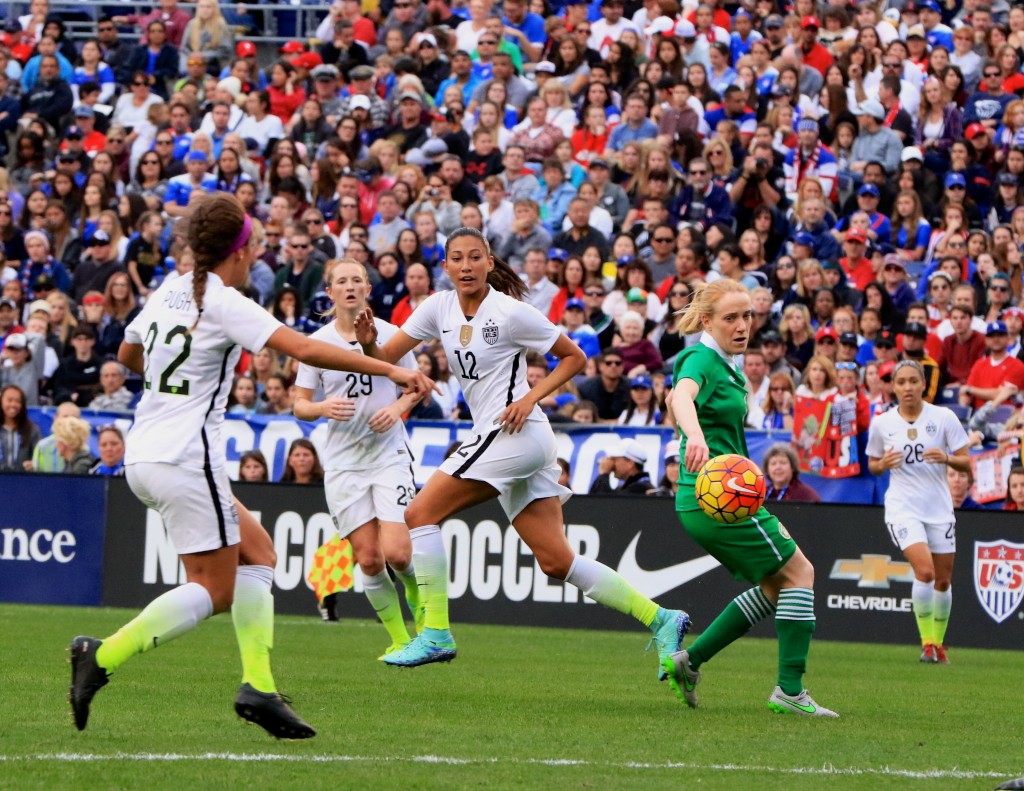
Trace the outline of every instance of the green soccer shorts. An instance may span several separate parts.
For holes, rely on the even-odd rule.
[[[676,511],[682,526],[695,541],[722,564],[735,578],[757,584],[763,579],[778,572],[796,551],[797,546],[787,530],[775,516],[762,507],[752,518],[730,525],[721,523],[708,516],[701,510]]]

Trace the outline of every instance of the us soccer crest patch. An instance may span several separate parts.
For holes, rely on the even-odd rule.
[[[497,326],[492,324],[488,324],[483,327],[482,333],[484,341],[489,345],[493,345],[497,342],[499,335],[499,330]]]
[[[1024,597],[1024,545],[1004,540],[989,542],[975,542],[974,563],[974,585],[980,604],[996,623],[1001,623],[1016,611]]]

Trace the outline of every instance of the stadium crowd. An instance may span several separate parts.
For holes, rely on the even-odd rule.
[[[756,316],[745,360],[750,428],[791,429],[798,398],[854,401],[859,432],[893,404],[890,376],[898,358],[916,358],[929,376],[927,399],[954,406],[979,444],[1022,436],[1024,182],[1024,6],[977,0],[876,2],[611,0],[470,0],[464,7],[445,0],[335,0],[310,38],[286,42],[276,55],[215,0],[199,0],[193,14],[166,0],[147,13],[99,17],[92,37],[74,43],[46,0],[32,0],[26,15],[8,18],[0,43],[0,343],[3,349],[0,469],[117,471],[120,431],[107,430],[99,461],[90,457],[75,414],[81,408],[130,411],[140,388],[113,359],[126,328],[159,282],[190,270],[192,259],[177,227],[199,195],[222,190],[236,195],[254,220],[260,251],[249,294],[287,325],[310,333],[328,320],[324,278],[332,261],[345,257],[367,265],[375,314],[400,326],[429,294],[452,286],[442,268],[445,235],[462,225],[478,228],[529,286],[528,301],[563,329],[588,354],[587,374],[542,402],[552,421],[671,426],[666,401],[675,354],[698,339],[678,333],[679,314],[701,283],[729,277],[750,288]],[[242,358],[230,399],[232,414],[288,414],[297,365],[266,350]],[[422,348],[416,360],[443,389],[415,406],[409,418],[468,418],[458,381],[438,343]],[[776,497],[813,496],[790,454],[774,447],[766,462]],[[26,426],[25,405],[61,405],[52,439]],[[315,448],[297,445],[288,475],[300,482],[318,469]],[[646,462],[623,448],[618,458],[626,479]],[[531,383],[543,377],[551,361],[536,355],[527,360]],[[1024,478],[1012,486],[1006,507],[1024,508]]]

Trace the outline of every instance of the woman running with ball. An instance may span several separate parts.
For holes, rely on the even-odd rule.
[[[536,309],[520,301],[527,287],[505,263],[492,255],[489,244],[479,231],[464,227],[453,232],[446,241],[444,269],[456,288],[429,296],[383,346],[376,343],[377,331],[368,310],[356,320],[356,332],[366,354],[397,362],[426,339],[440,338],[452,371],[458,376],[474,421],[473,434],[429,479],[404,513],[410,531],[417,579],[425,611],[425,629],[404,648],[382,658],[389,665],[412,666],[452,660],[457,648],[448,627],[447,564],[440,523],[461,510],[496,497],[518,533],[533,552],[544,574],[573,584],[592,599],[634,617],[653,631],[660,662],[680,648],[690,618],[681,611],[664,609],[635,590],[623,577],[603,564],[573,553],[563,529],[562,504],[572,493],[558,483],[555,437],[537,403],[582,370],[586,360],[582,350]],[[530,350],[558,357],[557,367],[531,389],[527,386],[525,356]]]
[[[709,458],[729,453],[749,457],[745,436],[746,399],[745,380],[733,357],[746,351],[754,318],[748,290],[738,282],[723,278],[697,290],[682,319],[679,332],[689,334],[701,331],[700,342],[683,350],[674,366],[672,406],[680,434],[682,464],[676,511],[686,532],[735,576],[756,585],[734,599],[687,650],[677,651],[663,665],[677,694],[692,707],[697,707],[696,689],[702,665],[765,618],[774,617],[779,643],[779,667],[777,684],[767,705],[776,712],[828,717],[839,715],[813,701],[802,682],[815,624],[813,601],[813,568],[782,524],[763,507],[750,519],[726,526],[704,514],[695,498],[696,475]]]
[[[946,475],[946,467],[965,472],[970,468],[968,438],[956,415],[948,408],[931,404],[924,400],[925,376],[922,366],[915,361],[905,360],[897,363],[892,375],[893,391],[899,406],[875,418],[871,423],[866,451],[870,470],[875,476],[890,472],[889,486],[885,495],[885,519],[891,538],[913,567],[912,604],[922,643],[920,662],[948,664],[944,641],[952,602],[951,579],[956,546],[954,509]]]
[[[230,609],[242,660],[242,683],[235,701],[236,713],[282,739],[311,738],[316,732],[293,712],[276,688],[270,665],[274,620],[272,586],[276,556],[269,535],[232,495],[225,462],[221,431],[234,369],[244,348],[256,353],[266,346],[312,365],[386,377],[417,392],[433,386],[423,375],[311,339],[288,328],[236,289],[246,284],[256,253],[250,219],[234,197],[222,192],[200,198],[188,222],[188,240],[195,259],[195,271],[162,284],[127,328],[118,356],[121,362],[144,377],[144,393],[127,439],[126,476],[130,488],[146,506],[158,512],[186,570],[188,582],[157,597],[136,618],[105,639],[77,636],[70,645],[72,670],[70,701],[78,730],[86,728],[92,699],[119,667],[134,656],[163,645],[195,628],[203,620]]]
[[[403,521],[404,508],[413,499],[416,489],[402,416],[420,400],[420,393],[401,394],[385,377],[362,375],[321,368],[303,363],[299,366],[295,390],[294,415],[303,420],[329,419],[323,458],[326,475],[324,483],[329,511],[340,536],[349,540],[362,575],[365,594],[392,641],[385,654],[400,650],[410,640],[396,589],[385,564],[390,565],[402,583],[410,610],[421,626],[422,610],[412,564],[409,532]],[[328,294],[334,305],[335,319],[310,336],[332,345],[362,353],[356,339],[354,318],[365,309],[370,287],[364,266],[353,259],[342,259],[327,271]],[[398,328],[376,317],[374,323],[380,342],[388,340]],[[417,370],[415,358],[410,353],[400,360],[402,367]],[[318,388],[325,396],[319,403],[312,400]]]

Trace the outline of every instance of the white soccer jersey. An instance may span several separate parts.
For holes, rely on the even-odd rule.
[[[871,457],[881,458],[890,447],[900,451],[903,458],[901,466],[890,471],[890,482],[885,497],[885,522],[896,524],[907,518],[927,523],[947,523],[955,521],[951,496],[947,481],[945,465],[926,462],[923,457],[925,451],[935,448],[950,453],[968,444],[966,433],[954,413],[947,408],[930,404],[926,402],[919,417],[912,423],[907,422],[895,408],[875,417],[870,426],[867,454]]]
[[[297,386],[314,390],[321,388],[327,398],[337,397],[355,400],[355,415],[348,421],[329,420],[328,425],[328,437],[322,460],[324,470],[339,471],[373,468],[392,463],[399,457],[409,462],[405,424],[400,420],[385,434],[374,433],[367,424],[376,412],[395,403],[402,391],[386,377],[318,368],[302,363],[299,367],[296,382]],[[362,355],[361,347],[356,341],[349,342],[341,337],[333,320],[310,337]],[[385,344],[397,331],[397,327],[376,317],[374,321],[378,333],[377,344]],[[397,362],[400,367],[416,370],[415,356],[410,353]]]
[[[411,315],[401,329],[411,337],[422,340],[439,338],[447,355],[450,370],[458,377],[476,427],[481,430],[499,418],[507,405],[525,396],[529,390],[526,379],[525,351],[530,350],[545,354],[550,350],[561,335],[561,330],[534,308],[491,288],[475,316],[468,318],[463,314],[455,291],[438,292],[427,298]],[[536,406],[528,419],[547,420]]]
[[[208,273],[202,317],[195,329],[190,331],[198,315],[192,291],[193,277],[191,273],[164,284],[148,299],[142,311],[125,330],[126,342],[143,345],[145,354],[144,393],[135,414],[135,420],[126,442],[126,463],[163,462],[201,470],[219,468],[225,464],[221,428],[235,368],[243,348],[257,353],[281,324],[265,310],[233,288],[226,287],[217,274]]]

